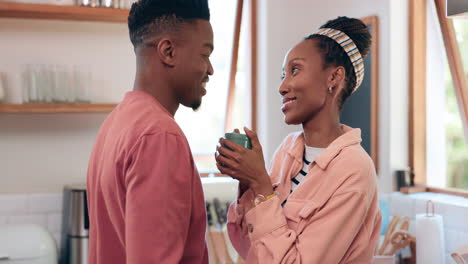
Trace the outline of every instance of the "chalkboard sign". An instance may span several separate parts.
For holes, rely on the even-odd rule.
[[[359,89],[344,103],[341,115],[341,123],[345,124],[354,128],[361,128],[362,144],[363,147],[372,158],[377,169],[378,161],[377,157],[378,151],[378,77],[378,21],[377,16],[367,17],[360,19],[368,26],[369,31],[372,36],[372,43],[370,51],[364,61],[365,73],[364,79]]]

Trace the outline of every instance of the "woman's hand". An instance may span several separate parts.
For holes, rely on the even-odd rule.
[[[244,127],[245,134],[250,138],[252,145],[252,150],[247,149],[229,140],[221,138],[220,141],[220,146],[217,146],[217,153],[215,153],[216,164],[221,173],[226,174],[235,179],[239,180],[241,185],[247,186],[254,191],[255,195],[260,194],[266,196],[273,193],[272,185],[264,163],[264,159],[263,152],[256,133]],[[230,150],[225,147],[227,147],[233,150]]]

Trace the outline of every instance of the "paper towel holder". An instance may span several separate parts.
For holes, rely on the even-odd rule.
[[[433,200],[430,200],[426,201],[426,216],[429,217],[434,217],[435,213],[435,209],[434,204],[432,201]],[[432,215],[429,215],[429,205],[431,205],[432,211]]]

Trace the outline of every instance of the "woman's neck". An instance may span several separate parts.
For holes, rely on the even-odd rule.
[[[312,119],[302,124],[304,133],[305,143],[308,146],[319,148],[325,148],[329,146],[333,141],[344,133],[339,121],[339,117],[333,117],[334,115],[326,115],[323,113],[318,115]]]

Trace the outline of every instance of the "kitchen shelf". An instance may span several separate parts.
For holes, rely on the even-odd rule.
[[[122,23],[126,23],[129,12],[129,9],[121,9],[97,7],[69,6],[37,4],[6,2],[0,2],[0,18],[18,18],[41,19],[68,20],[75,21],[94,21],[103,22]]]
[[[116,104],[107,104],[85,103],[61,103],[33,104],[28,103],[26,104],[0,104],[0,113],[109,113],[115,108]]]

